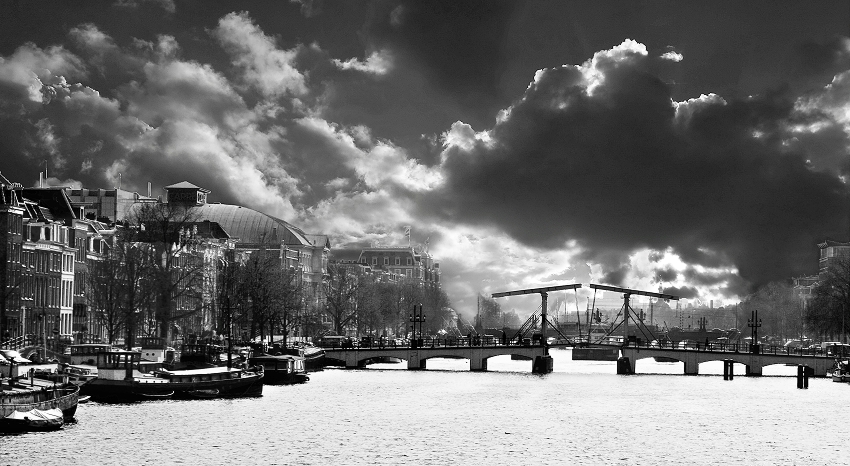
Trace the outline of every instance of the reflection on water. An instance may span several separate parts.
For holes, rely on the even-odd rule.
[[[4,437],[0,453],[0,464],[341,464],[436,464],[624,464],[838,464],[845,461],[849,429],[843,410],[850,386],[812,378],[808,390],[797,390],[795,377],[770,377],[796,374],[796,367],[772,366],[764,369],[764,378],[745,378],[743,366],[737,366],[733,382],[722,379],[722,362],[701,364],[699,376],[684,376],[682,363],[658,363],[648,358],[637,362],[638,376],[616,376],[614,362],[570,361],[570,350],[552,350],[555,372],[544,376],[531,374],[531,362],[499,357],[488,361],[489,373],[470,373],[467,360],[429,360],[426,371],[407,371],[405,363],[376,365],[364,370],[331,369],[311,375],[310,383],[291,386],[266,386],[261,399],[166,401],[121,405],[86,404],[79,407],[76,423],[58,432]]]

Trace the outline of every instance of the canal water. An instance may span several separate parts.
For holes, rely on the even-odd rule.
[[[699,376],[684,376],[682,363],[658,363],[648,358],[637,362],[637,376],[616,376],[616,362],[572,361],[570,350],[552,350],[555,372],[545,375],[530,374],[531,362],[499,357],[488,361],[489,372],[471,374],[467,360],[429,360],[426,371],[406,371],[406,363],[376,365],[364,370],[330,369],[312,374],[309,383],[293,386],[266,386],[262,398],[224,400],[162,401],[115,405],[89,403],[78,406],[77,422],[51,433],[32,433],[0,437],[0,465],[136,464],[389,465],[721,464],[850,464],[850,424],[848,420],[850,385],[812,378],[807,389],[796,389],[796,367],[776,366],[766,367],[762,378],[743,377],[743,366],[736,365],[734,381],[724,381],[722,362],[701,364]]]

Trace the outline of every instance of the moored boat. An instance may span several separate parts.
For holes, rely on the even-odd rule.
[[[846,360],[836,360],[835,365],[832,370],[831,379],[832,377],[833,382],[850,383],[850,361]]]
[[[98,372],[97,377],[81,385],[81,394],[90,396],[94,401],[125,402],[167,398],[234,397],[262,396],[264,374],[262,368],[230,368],[221,366],[183,370],[167,370],[160,364],[140,364],[142,355],[138,352],[124,351],[112,351],[99,354],[97,362]]]
[[[0,431],[12,431],[51,430],[60,428],[65,422],[73,421],[78,402],[79,387],[71,384],[61,385],[52,385],[32,379],[27,383],[23,383],[19,380],[10,379],[8,383],[0,384]]]
[[[262,366],[266,384],[292,384],[303,383],[309,380],[305,367],[303,357],[286,354],[279,355],[263,354],[248,357],[248,365],[253,365]]]
[[[298,343],[293,346],[287,346],[276,343],[266,350],[270,354],[285,354],[302,357],[304,360],[304,369],[308,372],[320,371],[324,369],[325,363],[325,352],[323,348],[307,343]],[[256,352],[265,353],[263,345],[252,345],[252,349]]]

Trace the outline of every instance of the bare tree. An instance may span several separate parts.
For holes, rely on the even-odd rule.
[[[137,242],[138,232],[131,228],[120,228],[103,258],[89,263],[87,298],[90,307],[94,309],[95,317],[106,327],[109,343],[113,343],[123,330],[125,333],[125,343],[129,349],[134,346],[139,324],[139,318],[152,298],[152,291],[147,280],[147,275],[151,266],[151,257],[149,245]]]
[[[830,267],[822,274],[821,278],[813,290],[813,295],[806,309],[805,318],[806,327],[821,335],[834,337],[839,336],[844,340],[850,327],[850,257],[845,256],[836,258]]]
[[[758,311],[758,316],[762,323],[761,333],[766,336],[774,336],[782,340],[792,336],[799,336],[802,323],[802,308],[799,300],[796,296],[792,286],[781,282],[772,282],[762,287],[752,294],[746,297],[741,306],[744,312]]]
[[[202,292],[204,263],[202,255],[197,253],[195,249],[201,242],[192,226],[197,218],[195,210],[190,207],[165,203],[139,204],[130,217],[130,221],[138,233],[138,241],[149,244],[150,263],[148,279],[155,292],[155,298],[153,302],[153,317],[158,328],[157,334],[167,339],[174,322],[199,313],[203,308]]]
[[[260,336],[261,340],[265,340],[267,335],[273,335],[273,329],[278,301],[277,291],[274,283],[278,278],[278,272],[280,267],[277,255],[272,251],[263,248],[252,253],[245,266],[245,272],[243,285],[250,310],[251,336]]]
[[[441,330],[444,330],[444,322],[451,321],[454,313],[451,309],[451,303],[445,291],[435,283],[424,283],[422,290],[422,300],[424,312],[427,316],[425,324],[425,328],[428,333],[435,334]]]
[[[325,312],[330,317],[335,333],[341,335],[348,326],[355,321],[357,314],[357,297],[359,285],[359,277],[351,268],[337,264],[328,266],[329,279],[327,285],[326,303]]]

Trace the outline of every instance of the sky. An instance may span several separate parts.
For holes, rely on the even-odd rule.
[[[12,181],[35,187],[46,168],[48,185],[124,189],[146,194],[149,181],[156,196],[168,185],[185,180],[211,190],[209,201],[243,205],[283,219],[309,233],[329,235],[334,248],[380,245],[425,247],[441,265],[443,285],[457,311],[474,315],[478,294],[579,283],[584,288],[548,298],[583,309],[592,296],[591,283],[673,294],[697,302],[732,303],[768,283],[817,273],[818,241],[850,239],[850,203],[847,182],[850,135],[850,1],[605,1],[307,1],[125,0],[66,2],[0,0],[0,174]],[[539,306],[539,296],[505,298],[499,304],[524,316]]]

